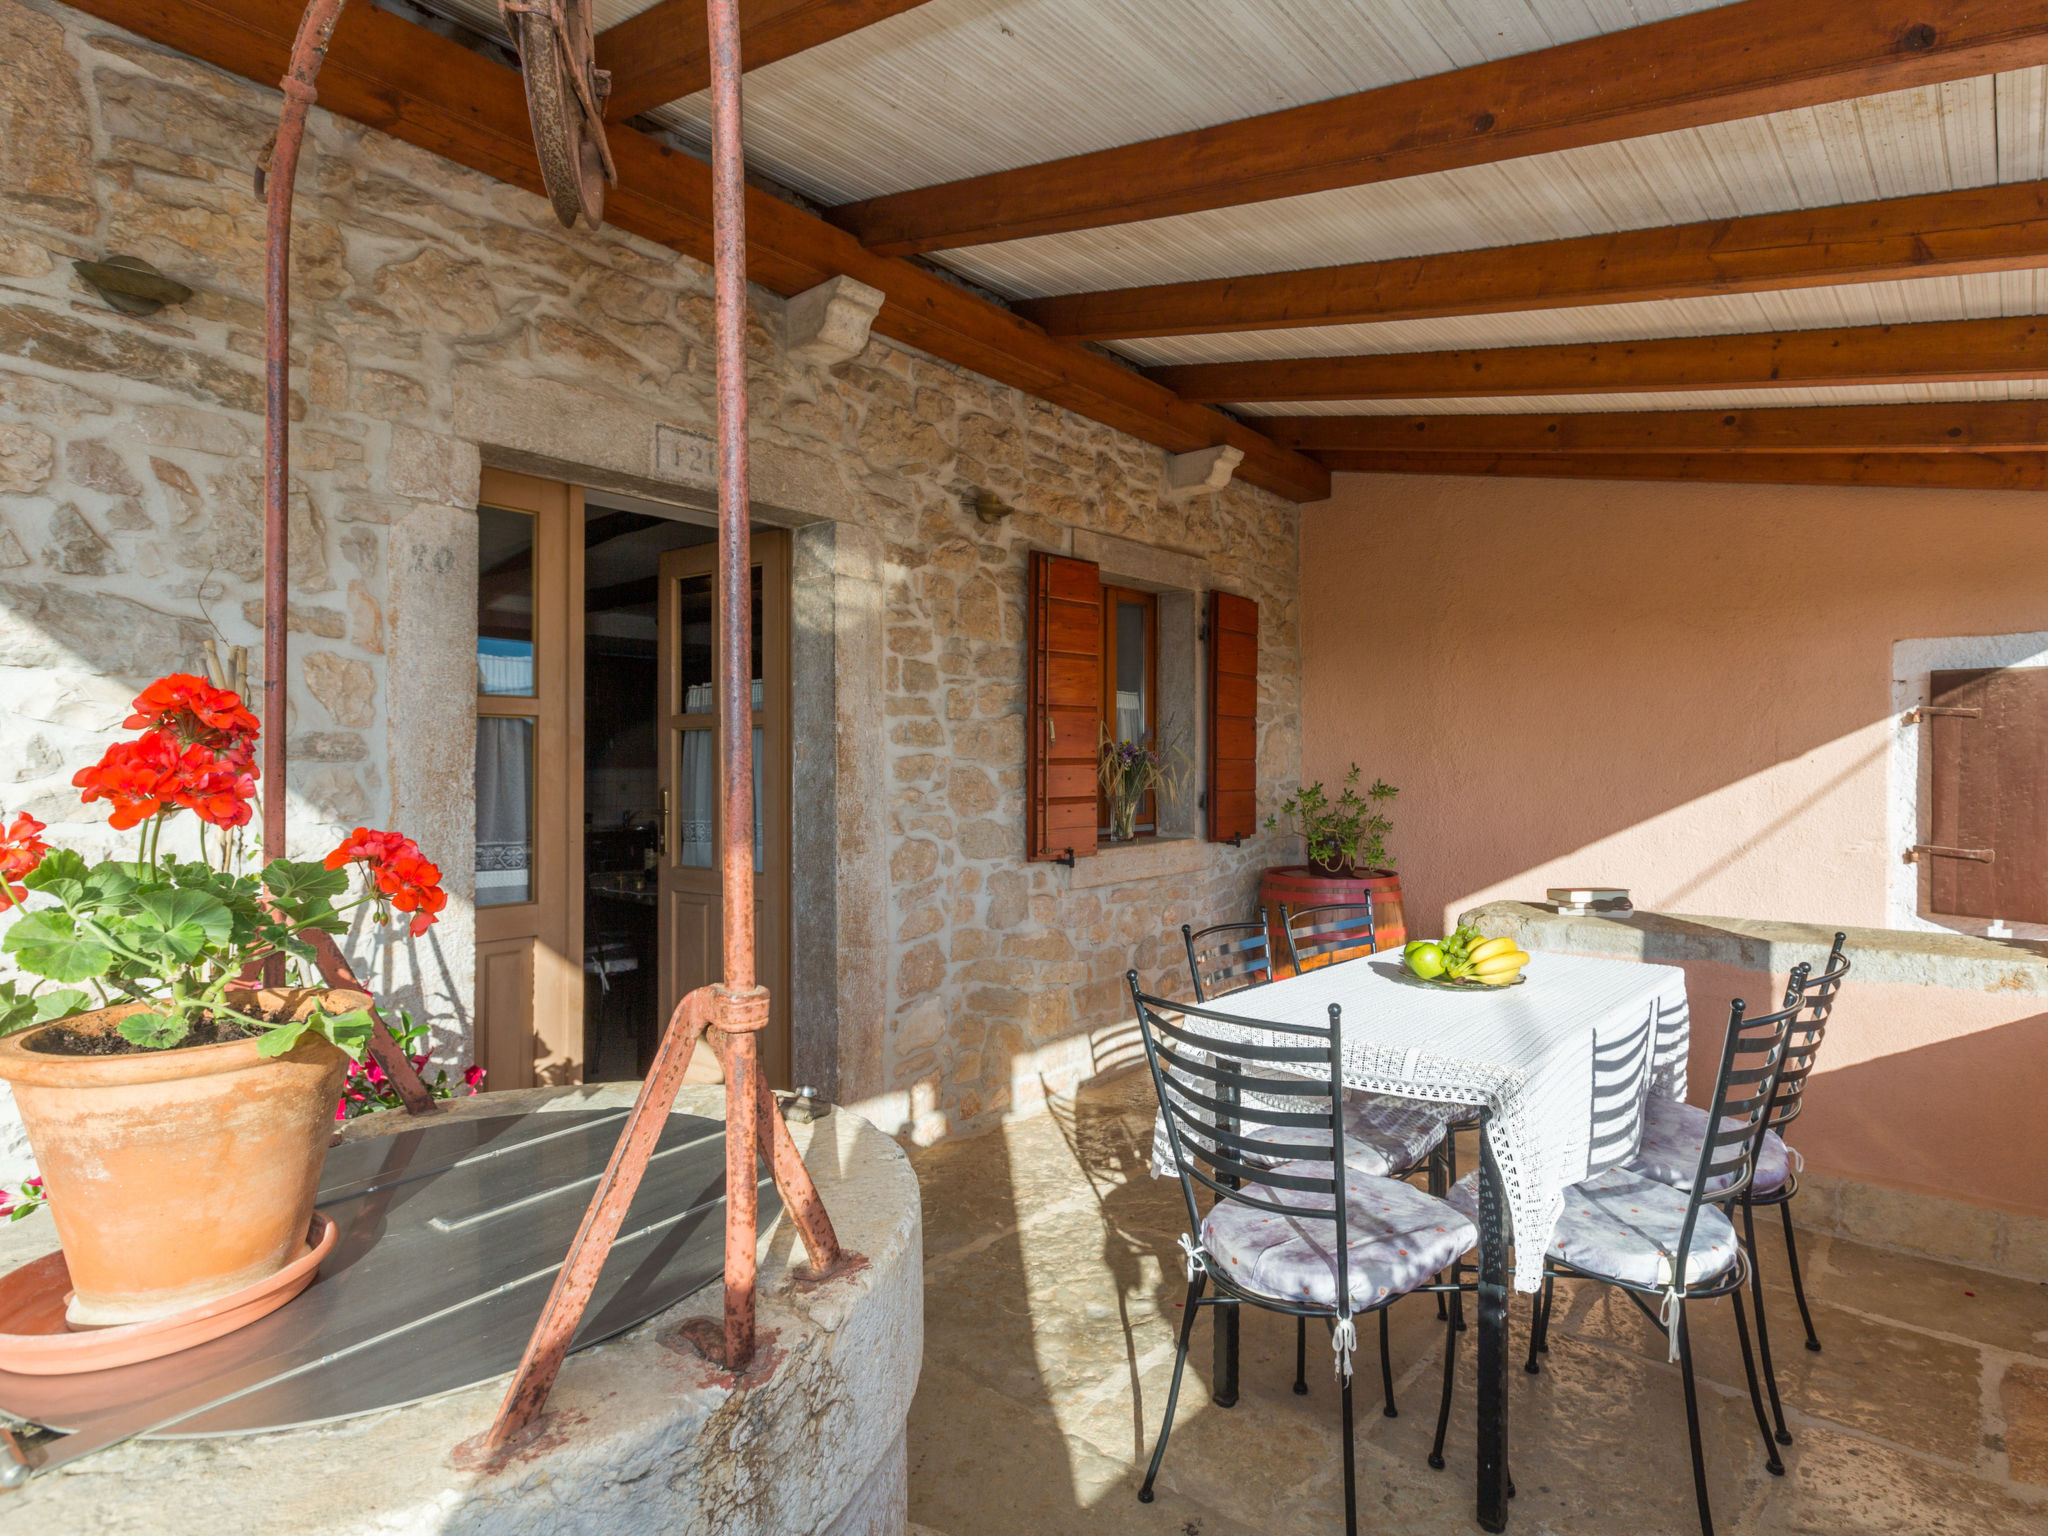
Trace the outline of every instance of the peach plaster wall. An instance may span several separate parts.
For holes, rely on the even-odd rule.
[[[1339,475],[1330,500],[1302,508],[1303,778],[1336,781],[1351,761],[1399,786],[1393,839],[1413,931],[1433,932],[1447,915],[1494,899],[1540,899],[1550,884],[1624,884],[1643,908],[1843,925],[1884,925],[1888,864],[1886,764],[1893,642],[1907,637],[2010,633],[2048,628],[2048,502],[2038,494]]]

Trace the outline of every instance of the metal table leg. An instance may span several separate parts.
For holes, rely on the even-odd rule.
[[[1478,1317],[1477,1520],[1489,1532],[1502,1532],[1507,1526],[1506,1470],[1508,1463],[1508,1362],[1507,1333],[1509,1286],[1504,1186],[1488,1136],[1489,1116],[1482,1115],[1479,1130],[1481,1155],[1478,1188],[1479,1264],[1476,1301]]]
[[[1214,1333],[1214,1370],[1212,1386],[1212,1400],[1216,1406],[1227,1409],[1235,1406],[1239,1396],[1240,1307],[1237,1303],[1218,1303],[1211,1310]]]

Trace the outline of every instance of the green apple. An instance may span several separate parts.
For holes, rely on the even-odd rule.
[[[1407,965],[1412,972],[1423,979],[1432,979],[1443,974],[1446,967],[1446,960],[1442,949],[1436,942],[1423,941],[1407,950],[1405,957]]]

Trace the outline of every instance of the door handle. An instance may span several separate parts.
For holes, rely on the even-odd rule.
[[[672,828],[673,816],[671,790],[664,786],[659,793],[659,831],[658,854],[665,858],[670,855],[672,842]]]

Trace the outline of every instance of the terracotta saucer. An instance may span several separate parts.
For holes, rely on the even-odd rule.
[[[320,1264],[337,1242],[338,1228],[330,1218],[315,1211],[306,1252],[283,1269],[233,1293],[189,1309],[146,1322],[71,1332],[63,1318],[72,1283],[62,1251],[50,1253],[0,1278],[0,1370],[31,1375],[60,1375],[108,1369],[166,1355],[221,1337],[282,1307],[310,1285]]]

